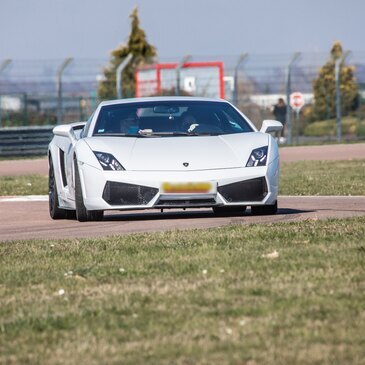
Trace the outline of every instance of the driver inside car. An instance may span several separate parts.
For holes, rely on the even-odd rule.
[[[196,118],[193,114],[189,113],[184,113],[182,116],[182,120],[181,127],[182,131],[190,133],[199,125]]]
[[[138,118],[135,112],[130,112],[125,118],[121,120],[120,129],[121,129],[121,133],[130,134],[137,134],[139,130],[139,127]]]

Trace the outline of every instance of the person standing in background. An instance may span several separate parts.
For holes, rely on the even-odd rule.
[[[283,98],[279,98],[277,104],[274,105],[273,113],[275,117],[275,119],[283,124],[283,128],[282,128],[281,132],[278,132],[277,139],[278,137],[279,143],[285,143],[286,140],[285,135],[286,115],[287,111],[287,107],[285,103]]]

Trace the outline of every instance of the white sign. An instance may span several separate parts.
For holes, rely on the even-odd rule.
[[[298,92],[293,92],[290,96],[290,105],[295,111],[299,112],[302,107],[303,107],[305,103],[304,98],[302,93]]]
[[[187,93],[188,92],[192,93],[196,91],[196,81],[195,77],[189,76],[184,78],[184,89]]]
[[[223,77],[224,83],[226,86],[230,91],[234,91],[234,77],[230,76],[225,76]]]

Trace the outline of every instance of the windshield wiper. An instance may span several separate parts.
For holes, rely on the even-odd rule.
[[[222,133],[218,133],[212,132],[214,133],[204,132],[182,132],[178,131],[172,132],[154,132],[150,130],[141,130],[137,133],[130,134],[126,133],[100,133],[94,134],[94,136],[99,137],[129,137],[138,138],[166,136],[187,136],[185,137],[194,136],[214,136],[219,135]]]
[[[157,136],[189,136],[192,134],[185,132],[162,132],[164,131],[158,132],[154,132],[151,130],[141,130],[138,132],[140,136],[144,136],[147,137],[152,136],[150,137]]]
[[[144,135],[142,135],[147,137],[149,136],[153,137],[154,136],[184,136],[189,137],[194,136],[216,136],[221,134],[223,133],[219,133],[213,132],[214,133],[204,132],[160,132],[155,132],[148,134]]]
[[[222,134],[223,133],[211,132],[157,132],[143,132],[139,131],[141,132],[135,134],[121,133],[101,133],[95,134],[92,136],[101,137],[126,137],[141,138],[156,137],[183,136],[187,137],[206,136],[217,136]]]
[[[93,135],[93,136],[102,137],[135,137],[133,138],[145,137],[145,135],[137,134],[119,133],[98,133]]]

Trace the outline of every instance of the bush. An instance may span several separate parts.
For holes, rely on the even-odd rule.
[[[55,112],[41,113],[33,112],[29,112],[26,116],[24,113],[16,112],[8,113],[4,119],[3,118],[2,125],[4,127],[31,126],[52,125],[57,123],[57,117]]]
[[[360,137],[365,137],[365,121],[361,121],[363,122],[358,123],[356,130],[356,135]]]
[[[315,136],[336,136],[336,122],[335,118],[330,120],[327,120],[315,122],[308,125],[307,126],[304,131],[304,135],[312,137]],[[365,136],[365,120],[360,120],[356,118],[352,117],[344,117],[341,122],[342,128],[342,134],[345,135],[361,136]]]

